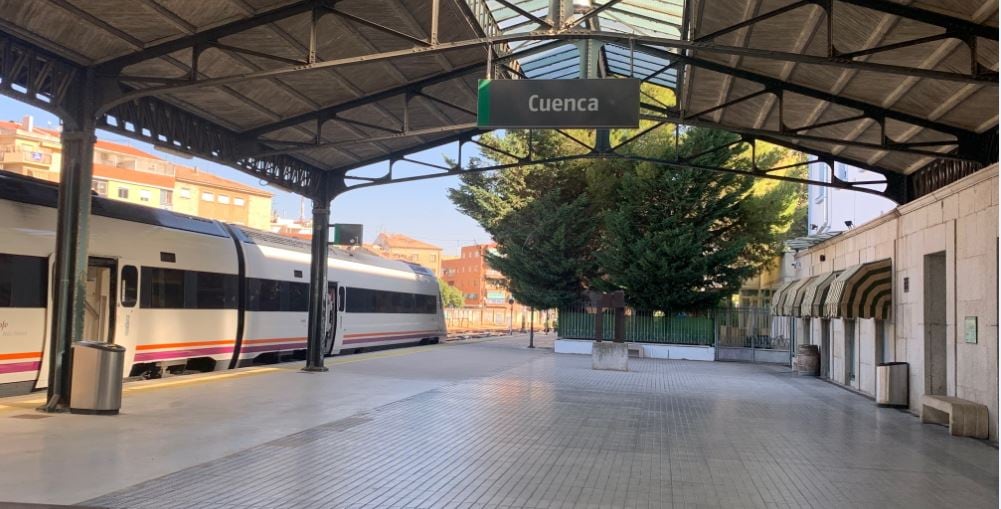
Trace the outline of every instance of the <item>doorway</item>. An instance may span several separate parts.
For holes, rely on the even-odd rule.
[[[845,352],[844,360],[845,364],[845,384],[851,386],[857,386],[856,379],[857,373],[856,366],[857,362],[856,335],[856,320],[850,319],[845,319],[844,324]]]
[[[84,320],[81,340],[104,342],[114,342],[114,329],[115,306],[114,298],[116,291],[115,286],[117,270],[117,261],[112,259],[91,257],[88,261],[84,307]]]
[[[821,335],[821,360],[821,376],[824,378],[830,378],[830,319],[820,319]]]
[[[946,299],[946,256],[945,251],[924,256],[923,298],[924,328],[925,394],[934,395],[947,395]]]
[[[326,328],[324,336],[324,341],[323,350],[327,356],[332,354],[336,336],[337,312],[339,307],[338,290],[338,283],[334,282],[328,282],[326,305]]]

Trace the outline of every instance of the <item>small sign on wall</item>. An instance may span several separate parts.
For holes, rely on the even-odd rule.
[[[977,337],[977,316],[965,316],[964,329],[965,333],[964,334],[965,342],[975,344],[978,342]]]

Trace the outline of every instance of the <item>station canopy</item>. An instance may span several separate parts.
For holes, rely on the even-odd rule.
[[[671,106],[643,100],[643,119],[727,129],[748,138],[799,148],[826,161],[840,161],[882,174],[887,196],[904,202],[997,160],[998,111],[998,11],[996,2],[973,0],[603,0],[53,0],[0,2],[0,91],[68,118],[94,112],[100,126],[153,144],[227,164],[299,193],[314,196],[319,186],[375,185],[397,181],[391,170],[383,176],[362,176],[357,170],[377,162],[403,161],[419,151],[449,143],[467,143],[481,133],[476,127],[476,85],[491,66],[494,79],[578,79],[585,68],[590,77],[631,77],[674,90],[678,102]],[[443,163],[427,177],[462,172]]]

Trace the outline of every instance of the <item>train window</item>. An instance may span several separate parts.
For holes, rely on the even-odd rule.
[[[288,307],[287,311],[308,311],[308,304],[309,284],[305,283],[299,283],[289,282],[288,285],[289,290]]]
[[[137,302],[138,294],[138,271],[135,266],[128,265],[123,267],[121,276],[122,282],[122,289],[121,302],[124,307],[134,307]]]
[[[246,283],[247,300],[247,310],[252,311],[276,311],[280,310],[280,282],[276,281],[251,278]]]
[[[0,254],[0,307],[33,308],[38,307],[42,308],[46,307],[47,293],[47,267],[46,258],[39,257],[5,254]]]
[[[151,267],[142,267],[142,290],[140,294],[140,305],[144,308],[189,309],[224,309],[237,307],[238,279],[236,275]]]
[[[345,287],[338,287],[338,308],[341,312],[345,311]]]
[[[236,307],[238,279],[232,275],[204,272],[188,272],[186,275],[193,284],[194,292],[194,302],[191,306],[191,299],[186,299],[186,307],[201,309],[223,309]]]
[[[169,269],[142,267],[142,276],[141,308],[184,308],[184,271],[175,269]]]
[[[304,312],[308,310],[308,299],[309,287],[308,283],[302,283],[252,278],[247,279],[247,311],[271,311]]]
[[[357,288],[347,288],[347,299],[341,298],[341,304],[347,312],[360,313],[416,313],[431,314],[437,312],[437,297],[433,295],[414,294],[401,292],[395,292]]]

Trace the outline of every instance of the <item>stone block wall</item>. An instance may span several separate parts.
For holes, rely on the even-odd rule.
[[[796,258],[800,262],[797,277],[807,277],[887,258],[893,259],[893,311],[889,323],[884,325],[872,320],[829,320],[830,348],[824,354],[830,367],[830,379],[871,395],[875,395],[875,367],[884,360],[909,362],[910,367],[910,409],[917,413],[922,395],[930,390],[931,362],[938,358],[925,348],[929,336],[945,330],[945,393],[987,405],[990,413],[990,438],[997,442],[998,432],[998,167],[994,165],[890,212],[873,221],[799,253]],[[853,382],[846,379],[846,325],[854,324],[856,378]],[[945,288],[925,288],[925,280],[939,281],[935,274],[926,274],[926,266],[939,267],[942,258],[931,260],[927,257],[944,256]],[[945,307],[945,324],[926,322],[926,300],[930,308]],[[809,335],[813,344],[821,345],[822,320],[811,319]],[[966,317],[976,317],[976,342],[966,342]],[[885,342],[878,341],[883,333],[888,337]]]

